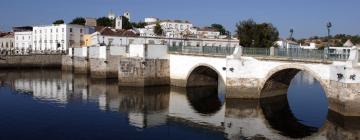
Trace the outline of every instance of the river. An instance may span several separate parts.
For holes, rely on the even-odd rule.
[[[343,117],[334,112],[328,110],[328,103],[325,93],[318,81],[306,73],[300,72],[292,81],[286,95],[258,100],[225,99],[226,92],[214,87],[192,88],[166,87],[150,87],[142,88],[118,87],[116,80],[97,80],[88,78],[88,76],[62,72],[58,70],[2,70],[0,74],[0,139],[49,139],[53,140],[62,139],[105,139],[109,140],[116,139],[169,139],[173,140],[196,139],[296,139],[300,138],[309,139],[360,139],[360,119],[356,117]]]

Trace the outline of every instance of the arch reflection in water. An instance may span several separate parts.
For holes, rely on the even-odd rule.
[[[218,112],[221,108],[224,102],[223,102],[219,99],[218,92],[218,88],[215,86],[210,86],[206,87],[203,87],[187,88],[186,92],[187,98],[194,110],[203,115],[212,115]]]
[[[309,136],[318,131],[318,129],[322,127],[326,119],[327,111],[328,110],[327,99],[323,90],[319,82],[309,75],[296,69],[291,69],[276,73],[269,79],[261,93],[262,97],[261,101],[261,106],[264,112],[265,117],[274,129],[280,131],[281,134],[292,138],[303,138]],[[286,75],[290,75],[290,77],[286,77]]]
[[[270,139],[272,140],[295,139],[301,138],[315,140],[321,139],[338,140],[354,140],[360,138],[360,117],[344,117],[334,112],[330,111],[327,120],[321,128],[309,126],[299,123],[297,119],[293,116],[287,106],[281,103],[286,103],[286,97],[282,96],[276,98],[270,98],[262,101],[258,100],[228,99],[226,102],[225,123],[224,128],[224,132],[227,138],[232,140],[243,139]]]
[[[218,129],[222,128],[221,124],[223,123],[225,114],[225,107],[224,102],[222,102],[218,96],[217,87],[208,87],[188,88],[171,87],[170,97],[169,114],[170,119],[175,121],[186,122],[191,122],[192,125],[198,125],[205,126],[212,129]]]

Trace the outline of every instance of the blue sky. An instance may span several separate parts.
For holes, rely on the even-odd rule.
[[[139,21],[146,17],[157,17],[161,19],[178,19],[189,20],[196,26],[205,26],[214,23],[219,23],[225,25],[227,29],[234,33],[237,22],[251,18],[258,22],[271,22],[278,28],[281,37],[288,37],[290,27],[295,30],[294,37],[299,38],[313,36],[321,36],[326,35],[326,22],[331,21],[334,26],[332,29],[333,33],[360,34],[360,0],[220,0],[140,0],[0,0],[0,30],[8,30],[13,26],[46,24],[50,24],[57,19],[64,19],[68,22],[75,17],[79,16],[90,17],[98,17],[105,16],[111,10],[119,14],[127,10],[131,12],[132,21]]]

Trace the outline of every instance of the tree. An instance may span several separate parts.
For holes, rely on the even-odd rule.
[[[154,28],[154,33],[159,36],[161,36],[163,34],[163,30],[159,22],[157,22]]]
[[[101,17],[97,19],[97,26],[110,27],[115,27],[115,21],[110,19],[111,18],[105,17]]]
[[[238,37],[240,41],[240,45],[244,46],[245,47],[269,47],[273,46],[274,42],[278,40],[279,38],[279,33],[277,29],[270,23],[264,23],[258,24],[254,21],[251,19],[247,19],[249,20],[241,21],[236,25],[237,29],[236,31]]]
[[[64,24],[64,20],[62,19],[58,20],[57,20],[52,23],[56,25],[60,24]]]
[[[148,25],[146,24],[148,23],[142,22],[137,22],[139,23],[133,22],[132,25],[133,27],[138,28],[143,28]]]
[[[210,26],[220,32],[220,35],[228,35],[228,33],[224,27],[223,25],[219,24],[213,24]]]
[[[85,25],[86,21],[85,18],[81,17],[76,17],[78,18],[73,19],[73,21],[69,23],[71,24],[84,25]]]
[[[132,29],[132,25],[127,17],[123,16],[122,17],[122,28],[128,30],[128,29]]]

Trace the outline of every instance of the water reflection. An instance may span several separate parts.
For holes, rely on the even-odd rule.
[[[272,128],[280,132],[281,135],[290,137],[291,138],[303,138],[309,136],[318,131],[318,128],[309,126],[303,124],[293,115],[288,103],[287,97],[285,96],[276,96],[278,97],[267,98],[265,99],[261,99],[260,104],[264,114],[265,118],[269,123]]]
[[[210,116],[218,112],[221,108],[223,104],[219,98],[218,95],[218,91],[217,87],[198,87],[194,88],[189,88],[186,90],[187,96],[187,98],[194,110],[195,110],[199,113],[205,115],[210,115]]]
[[[190,88],[162,87],[140,88],[118,87],[116,81],[109,81],[89,79],[87,75],[74,75],[70,73],[62,73],[58,71],[6,71],[0,73],[1,84],[0,93],[0,111],[6,111],[7,115],[0,116],[0,129],[5,131],[0,132],[0,139],[15,139],[14,135],[7,135],[19,133],[15,122],[37,122],[26,126],[27,130],[31,130],[38,135],[27,134],[25,130],[21,132],[29,139],[38,139],[45,135],[49,135],[63,139],[69,138],[64,134],[83,134],[92,139],[98,138],[119,139],[128,139],[136,137],[138,139],[245,139],[287,139],[296,138],[319,139],[359,139],[360,123],[359,118],[345,118],[331,111],[325,121],[321,119],[315,119],[315,125],[309,125],[306,117],[296,115],[310,112],[299,109],[297,103],[291,103],[293,99],[305,101],[298,95],[292,97],[282,96],[258,100],[223,99],[224,95],[215,87]],[[304,83],[311,87],[318,83],[305,78],[301,75],[300,79],[295,77],[295,85],[290,86],[290,90],[301,88],[301,93],[309,93],[313,91],[304,88]],[[35,108],[42,119],[32,116],[32,112],[13,102],[6,102],[6,100],[17,100],[21,101],[31,96],[36,102],[26,103],[28,108]],[[45,126],[52,129],[62,130],[63,132],[41,133],[45,129],[37,129]],[[50,105],[54,105],[63,109],[53,108],[55,112],[42,108]],[[29,115],[28,119],[19,116],[19,111]],[[6,88],[10,88],[16,91],[10,92]],[[18,107],[16,111],[8,107]],[[314,114],[322,116],[323,112]],[[40,101],[42,105],[34,105]],[[15,96],[17,95],[32,95],[30,96]],[[25,126],[18,124],[20,128]],[[81,139],[80,136],[73,139]],[[76,115],[79,111],[81,115]],[[96,109],[92,109],[95,105]]]

